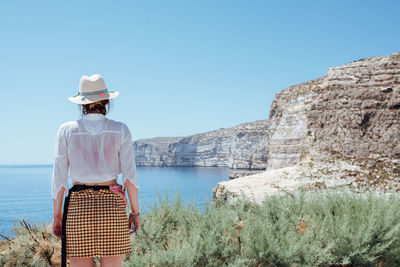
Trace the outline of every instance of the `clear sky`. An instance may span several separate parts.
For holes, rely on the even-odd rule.
[[[399,51],[400,37],[399,1],[261,1],[253,0],[111,1],[0,1],[0,80],[1,100],[0,164],[52,164],[56,131],[62,122],[79,119],[80,115],[76,104],[70,103],[66,98],[78,93],[80,76],[98,73],[103,76],[109,89],[121,92],[119,97],[112,101],[113,106],[108,117],[128,124],[134,139],[162,136],[184,136],[268,118],[270,104],[275,94],[289,86],[326,75],[328,68],[366,57],[386,55]]]

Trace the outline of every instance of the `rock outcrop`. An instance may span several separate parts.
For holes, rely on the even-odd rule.
[[[269,124],[269,120],[260,120],[253,122],[245,123],[229,128],[222,128],[218,130],[210,131],[185,137],[161,137],[135,140],[134,144],[134,148],[136,155],[136,162],[138,166],[192,166],[215,167],[229,167],[235,169],[266,170],[267,160],[267,151]]]
[[[229,174],[229,178],[232,179],[238,178],[240,177],[247,176],[262,172],[262,170],[232,170]]]
[[[265,172],[239,178],[218,184],[214,191],[215,196],[225,196],[230,192],[237,195],[241,192],[250,197],[259,200],[267,195],[297,188],[301,185],[310,188],[327,188],[346,185],[356,189],[371,188],[382,190],[399,190],[400,168],[400,53],[389,56],[377,57],[359,60],[339,67],[329,68],[327,76],[308,82],[292,86],[276,94],[270,109],[268,145],[267,168]]]

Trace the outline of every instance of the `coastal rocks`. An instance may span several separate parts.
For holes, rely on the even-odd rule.
[[[185,137],[162,137],[142,139],[134,141],[134,150],[136,154],[136,164],[139,166],[191,166],[214,167],[229,167],[233,169],[242,169],[265,170],[267,162],[267,151],[269,124],[269,120],[261,120],[252,122],[245,123],[229,128],[222,128],[218,130],[210,131]]]
[[[148,138],[136,140],[133,144],[133,148],[135,152],[135,158],[137,166],[172,166],[174,158],[170,156],[170,145],[179,142],[183,137],[157,137],[155,138]]]
[[[232,179],[238,178],[240,177],[247,176],[262,172],[261,170],[232,170],[229,174],[229,178]]]
[[[400,59],[396,54],[391,56],[370,58],[350,63],[342,66],[329,69],[328,75],[323,81],[320,87],[314,89],[319,94],[313,102],[308,113],[308,123],[307,127],[313,137],[313,143],[323,150],[327,150],[331,153],[349,157],[365,158],[377,153],[383,157],[394,158],[400,158],[400,104]]]
[[[308,137],[308,112],[310,109],[313,101],[317,96],[315,92],[311,89],[320,83],[320,80],[314,80],[314,81],[292,86],[276,94],[275,98],[272,102],[270,110],[270,134],[268,148],[268,158],[267,169],[274,169],[288,166],[292,166],[298,162],[300,158],[301,151],[309,146],[310,141]]]
[[[238,178],[233,180],[219,183],[213,192],[216,197],[226,197],[229,192],[237,196],[240,192],[257,201],[268,195],[288,191],[295,191],[301,188],[332,188],[344,186],[356,190],[372,189],[379,191],[399,191],[400,167],[400,53],[389,56],[377,57],[359,60],[339,67],[329,68],[327,76],[308,82],[292,86],[276,94],[270,108],[267,166],[267,170],[262,173]]]
[[[339,67],[329,68],[327,76],[308,82],[292,86],[276,94],[270,109],[270,140],[268,148],[268,169],[295,165],[300,159],[301,151],[314,147],[350,157],[367,157],[372,154],[377,153],[389,157],[400,157],[400,119],[399,115],[400,107],[400,60],[398,54],[389,56],[370,58],[357,61]]]
[[[296,165],[284,167],[276,169],[271,169],[255,174],[238,178],[228,181],[219,182],[213,190],[214,198],[219,198],[227,200],[236,199],[242,195],[260,205],[266,197],[276,195],[288,193],[305,192],[318,192],[336,189],[341,189],[345,188],[354,192],[359,192],[368,190],[372,190],[376,192],[400,192],[400,160],[387,158],[378,160],[378,154],[366,160],[355,159],[345,159],[316,151],[311,149],[307,154],[303,154],[301,159]]]

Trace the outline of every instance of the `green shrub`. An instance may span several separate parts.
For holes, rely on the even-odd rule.
[[[124,266],[396,266],[400,265],[400,195],[379,195],[372,193],[354,194],[343,190],[329,193],[302,193],[268,197],[261,206],[242,198],[230,203],[219,199],[208,202],[203,212],[192,204],[183,205],[179,193],[171,200],[167,196],[158,198],[151,209],[142,216],[138,235],[131,237],[133,251],[124,262]],[[35,253],[28,248],[30,244],[34,244],[33,237],[26,234],[27,228],[15,226],[16,240],[2,242],[0,246],[0,266],[10,261],[21,266],[50,266],[48,252]],[[48,246],[49,252],[57,247],[52,239]],[[37,239],[41,230],[45,226],[37,226]]]
[[[203,213],[191,206],[184,206],[178,196],[173,203],[161,199],[154,207],[152,211],[143,216],[141,233],[132,239],[135,250],[126,262],[126,266],[246,266],[392,266],[400,264],[400,195],[381,196],[371,193],[365,193],[358,195],[348,192],[338,191],[324,194],[319,193],[278,196],[269,197],[263,204],[259,206],[242,198],[232,204],[219,200],[211,201]]]

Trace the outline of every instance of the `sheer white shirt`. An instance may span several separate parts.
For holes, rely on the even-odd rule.
[[[68,179],[70,178],[72,183],[76,181],[84,183],[96,183],[108,181],[114,179],[118,179],[118,175],[122,173],[122,185],[128,179],[139,189],[136,169],[135,154],[133,150],[133,144],[131,132],[126,124],[121,122],[109,119],[102,114],[88,113],[78,120],[63,123],[59,128],[56,137],[54,156],[54,162],[51,187],[52,187],[52,196],[54,200],[63,186],[66,190],[66,196],[68,196]]]

